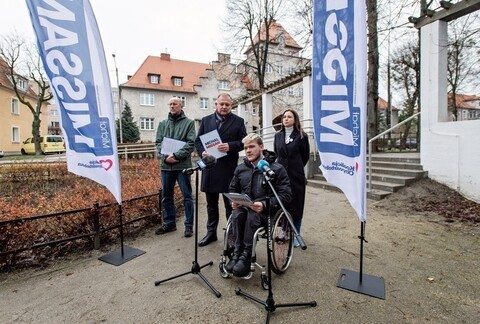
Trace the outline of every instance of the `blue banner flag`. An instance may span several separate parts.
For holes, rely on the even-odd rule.
[[[39,51],[60,112],[60,123],[65,139],[68,170],[74,173],[91,179],[107,187],[121,205],[121,186],[112,95],[104,51],[96,20],[88,0],[26,0],[32,23],[37,39]]]
[[[366,220],[366,91],[367,77],[366,14],[365,1],[351,0],[314,0],[314,20],[312,73],[313,111],[315,135],[321,162],[321,170],[327,181],[342,190],[362,222]]]

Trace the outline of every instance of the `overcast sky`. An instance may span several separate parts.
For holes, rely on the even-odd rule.
[[[120,0],[113,1],[103,0],[90,0],[98,24],[104,47],[112,85],[116,86],[115,68],[112,54],[116,54],[116,61],[119,72],[120,83],[126,82],[128,75],[132,75],[140,66],[148,55],[159,56],[163,52],[171,53],[171,58],[206,63],[216,60],[218,52],[222,52],[222,46],[220,32],[221,18],[226,12],[224,0],[210,0],[206,1],[192,0],[163,1],[145,0],[136,0],[132,1]],[[9,1],[9,5],[4,4],[0,13],[0,36],[15,32],[35,42],[35,40],[26,2],[22,0]]]

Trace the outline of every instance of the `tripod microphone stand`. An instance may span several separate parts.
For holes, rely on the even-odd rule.
[[[155,281],[155,286],[157,286],[164,282],[181,277],[188,274],[193,274],[198,275],[213,292],[217,298],[221,298],[221,293],[205,278],[201,272],[202,268],[213,265],[213,260],[204,265],[200,266],[197,260],[198,252],[197,241],[198,243],[198,194],[199,180],[198,171],[201,167],[193,169],[187,169],[183,170],[184,173],[189,175],[194,172],[196,173],[195,180],[195,217],[194,221],[195,225],[195,238],[194,242],[195,246],[194,252],[195,258],[192,263],[192,267],[190,271],[168,278],[163,280]]]
[[[272,283],[272,241],[270,201],[271,194],[267,193],[266,202],[266,209],[268,210],[267,225],[267,261],[268,267],[267,272],[268,294],[267,299],[263,301],[243,291],[239,288],[235,288],[236,295],[241,295],[264,306],[268,313],[267,314],[266,323],[269,323],[271,314],[278,308],[287,307],[292,307],[307,306],[316,307],[318,302],[314,301],[297,303],[292,303],[276,304],[273,296]],[[265,179],[268,184],[271,191],[277,199],[290,224],[299,238],[303,249],[307,248],[306,247],[295,228],[288,213],[287,213],[276,192],[272,184],[271,183],[272,177],[267,174],[267,172],[263,172]]]

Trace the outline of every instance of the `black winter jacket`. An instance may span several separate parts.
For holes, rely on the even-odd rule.
[[[258,170],[254,165],[245,158],[243,163],[237,166],[230,184],[229,192],[243,193],[246,194],[255,201],[261,201],[267,207],[267,194],[271,193],[270,187],[266,181],[262,171]],[[270,165],[271,170],[276,174],[271,181],[276,192],[283,204],[290,202],[292,198],[292,194],[289,179],[285,168],[280,164],[275,162],[276,154],[270,151],[264,150],[263,152],[264,158]],[[271,210],[270,214],[273,215],[280,207],[280,206],[275,196],[272,192],[271,195],[270,204]],[[265,209],[264,214],[268,213]]]

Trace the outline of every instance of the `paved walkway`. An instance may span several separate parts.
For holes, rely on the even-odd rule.
[[[341,193],[307,187],[307,206],[302,232],[309,249],[303,251],[296,249],[291,266],[283,276],[273,275],[273,296],[276,303],[317,301],[318,307],[278,308],[271,317],[272,323],[477,323],[480,316],[480,277],[478,265],[479,247],[479,230],[468,234],[463,227],[448,227],[439,219],[423,215],[389,211],[387,202],[368,202],[369,218],[366,235],[369,243],[365,244],[364,273],[385,278],[386,300],[379,299],[335,287],[341,268],[359,271],[359,220]],[[162,236],[155,236],[152,228],[146,235],[125,244],[146,251],[146,253],[120,266],[113,266],[98,260],[106,251],[96,251],[59,262],[46,269],[0,274],[0,323],[231,323],[265,323],[267,313],[264,306],[235,294],[237,286],[264,302],[268,293],[261,288],[258,271],[249,281],[237,278],[225,279],[219,275],[218,266],[222,243],[218,242],[198,249],[198,260],[202,264],[213,260],[214,264],[203,269],[202,273],[223,295],[218,299],[197,275],[190,274],[156,286],[154,281],[190,271],[194,253],[194,239],[183,237],[183,227],[179,221],[178,231]],[[200,237],[203,236],[206,218],[203,197],[200,201]],[[259,261],[265,262],[265,248],[260,246]]]

